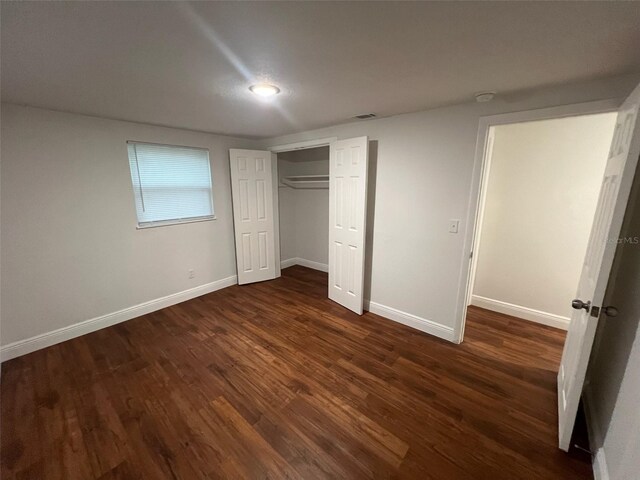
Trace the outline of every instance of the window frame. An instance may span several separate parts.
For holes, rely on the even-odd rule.
[[[127,154],[127,160],[129,168],[129,178],[132,189],[135,215],[136,215],[136,229],[141,230],[166,226],[205,222],[217,219],[215,209],[213,179],[210,152],[208,148],[171,144],[132,140],[126,140]],[[131,168],[131,160],[129,157],[129,145],[149,145],[183,149],[199,150],[205,152],[207,157],[207,165],[209,173],[210,189],[211,194],[210,197],[212,214],[194,217],[187,217],[145,222],[140,222],[138,211],[136,195],[136,187],[134,184]]]

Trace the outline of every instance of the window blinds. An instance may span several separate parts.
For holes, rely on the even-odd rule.
[[[207,150],[187,147],[132,142],[128,142],[128,153],[139,228],[153,226],[214,218],[210,164]]]

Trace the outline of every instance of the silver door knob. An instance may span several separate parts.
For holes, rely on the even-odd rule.
[[[585,303],[579,299],[574,299],[572,302],[572,308],[578,310],[583,309],[587,311],[588,312],[590,308],[591,304],[591,302],[589,301]]]

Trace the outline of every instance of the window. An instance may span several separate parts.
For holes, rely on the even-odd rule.
[[[214,219],[212,186],[208,151],[204,149],[134,142],[127,142],[129,161],[139,228]]]

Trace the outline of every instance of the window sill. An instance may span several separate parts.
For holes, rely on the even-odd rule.
[[[179,225],[183,224],[204,222],[209,221],[216,220],[216,215],[212,216],[184,219],[170,220],[154,222],[142,223],[141,225],[139,222],[136,228],[139,230],[161,227],[166,226]]]

